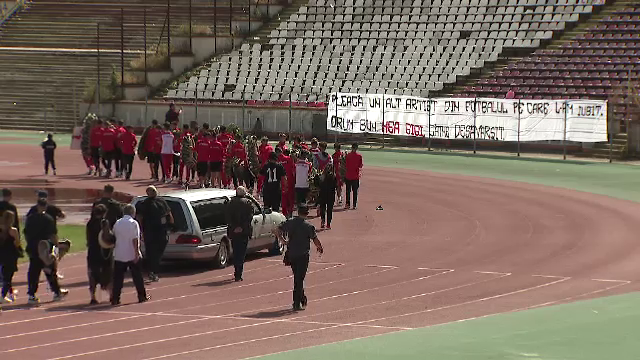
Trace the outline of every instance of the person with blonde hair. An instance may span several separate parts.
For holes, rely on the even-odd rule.
[[[0,224],[0,263],[2,266],[2,290],[0,296],[0,303],[10,303],[16,300],[13,292],[12,281],[14,274],[18,270],[17,265],[18,259],[21,255],[21,250],[20,235],[18,229],[14,227],[14,223],[16,216],[14,212],[7,210],[2,215],[2,220]]]

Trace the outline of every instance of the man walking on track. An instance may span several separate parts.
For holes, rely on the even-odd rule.
[[[312,171],[312,164],[308,161],[306,159],[308,155],[308,151],[302,150],[300,157],[295,163],[295,191],[296,203],[297,205],[306,204],[308,195],[310,190],[309,183],[309,176]]]
[[[153,186],[149,186],[146,191],[148,197],[137,205],[137,217],[142,229],[143,240],[145,245],[147,267],[149,272],[149,280],[153,282],[159,281],[158,273],[161,259],[168,242],[168,229],[173,226],[174,219],[170,209],[166,201],[158,197],[157,189]]]
[[[138,301],[140,303],[150,300],[145,288],[140,265],[140,260],[142,257],[140,249],[140,227],[134,218],[136,211],[132,205],[127,205],[124,209],[124,217],[116,222],[113,231],[115,236],[114,259],[113,289],[111,303],[113,306],[120,305],[120,298],[124,280],[124,274],[128,268],[131,272],[131,276],[137,291]]]
[[[163,132],[161,136],[162,145],[161,150],[162,170],[163,172],[162,183],[171,183],[172,168],[174,153],[174,134],[171,132],[169,123],[165,123]]]
[[[243,267],[249,240],[253,233],[252,221],[254,211],[250,200],[246,197],[247,192],[245,187],[239,186],[236,190],[236,196],[231,199],[227,204],[225,213],[227,218],[227,233],[232,242],[234,269],[235,267],[234,276],[236,282],[243,280]]]
[[[275,212],[279,212],[282,199],[282,189],[286,184],[287,180],[286,176],[286,172],[283,166],[277,162],[278,156],[275,152],[271,152],[267,163],[261,168],[260,175],[264,178],[263,191],[263,196],[264,206],[270,208]]]
[[[122,138],[122,135],[126,133],[126,129],[123,121],[119,120],[115,128],[116,136],[116,146],[114,158],[116,171],[116,177],[119,178],[123,176],[124,169],[123,164]]]
[[[363,164],[362,156],[357,151],[359,145],[355,142],[352,146],[352,151],[345,156],[346,172],[345,180],[346,184],[346,200],[345,209],[349,209],[351,202],[351,191],[353,191],[353,210],[357,209],[358,193],[360,183],[361,171]]]
[[[132,126],[127,126],[125,132],[120,135],[121,151],[122,155],[121,166],[121,170],[126,180],[129,180],[131,177],[133,165],[135,154],[135,150],[137,143],[137,139]]]
[[[282,223],[279,227],[274,230],[279,240],[287,245],[287,250],[285,254],[285,263],[291,266],[294,278],[293,301],[293,309],[297,311],[305,309],[308,301],[304,291],[304,281],[308,269],[310,254],[310,243],[312,240],[319,254],[323,254],[323,247],[317,236],[316,230],[314,226],[306,220],[309,211],[306,205],[298,206],[297,216]],[[289,237],[287,241],[284,236]]]
[[[53,175],[56,175],[55,156],[55,151],[57,147],[56,143],[53,139],[53,134],[48,134],[46,139],[41,145],[44,152],[44,161],[45,175],[47,175],[49,170],[50,165],[53,171]]]
[[[47,266],[41,258],[38,250],[41,241],[47,241],[56,246],[58,242],[57,226],[52,216],[46,213],[48,203],[45,198],[40,198],[37,203],[35,212],[27,218],[24,231],[27,242],[27,253],[29,257],[28,282],[28,303],[32,305],[39,305],[39,300],[36,295],[38,289],[41,272],[45,270],[46,277],[52,291],[55,294],[53,300],[58,301],[63,299],[68,294],[68,290],[60,288],[58,281],[57,270],[57,265],[55,261],[51,264]]]

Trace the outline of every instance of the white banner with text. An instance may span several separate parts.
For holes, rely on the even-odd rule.
[[[563,140],[578,142],[600,142],[607,141],[607,102],[603,100],[531,100],[476,98],[424,98],[394,95],[333,93],[330,97],[328,108],[327,129],[335,132],[381,134],[396,136],[427,137],[445,139],[468,139],[506,141],[526,141]]]

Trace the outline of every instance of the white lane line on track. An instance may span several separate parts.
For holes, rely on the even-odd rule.
[[[550,275],[541,275],[535,274],[530,276],[535,277],[552,278],[559,278],[557,279],[565,278],[570,279],[571,277],[558,276]]]
[[[630,284],[632,281],[608,280],[603,280],[591,279],[597,281],[612,282],[616,282],[617,284],[602,289],[589,292],[574,296],[568,297],[562,299],[544,303],[536,305],[529,307],[519,309],[513,311],[519,311],[536,308],[550,305],[558,303],[572,300],[587,296],[592,295],[610,290],[619,287]]]
[[[388,284],[372,288],[369,288],[351,292],[344,293],[317,299],[313,299],[313,302],[317,302],[327,300],[363,293],[371,291],[374,291],[389,287],[395,286],[402,285],[413,282],[428,279],[437,276],[453,272],[453,270],[450,271],[433,274],[426,276],[396,283]],[[281,308],[281,306],[275,306],[271,307],[258,309],[254,309],[250,312],[253,313]],[[235,316],[250,313],[247,311],[243,312],[229,314],[225,314],[228,316]],[[302,317],[298,317],[293,319],[306,317],[304,316]],[[325,314],[332,313],[334,312],[328,312]]]
[[[633,281],[625,280],[621,280],[603,279],[590,279],[594,281],[607,282],[616,282],[628,284],[632,282]]]
[[[475,273],[486,274],[504,275],[511,275],[511,273],[500,272],[490,271],[474,271]]]
[[[200,282],[204,281],[208,281],[225,277],[231,277],[233,273],[228,273],[215,276],[210,278],[194,280],[173,284],[155,287],[151,287],[149,290],[154,291],[161,289],[169,288],[177,286],[181,286]],[[17,323],[48,319],[49,318],[70,315],[76,313],[80,313],[85,311],[75,311],[72,313],[60,315],[48,316],[37,318],[18,321],[7,323],[0,323],[0,326]],[[13,309],[4,310],[3,312],[10,313],[15,311],[34,310],[47,310],[54,306],[45,306],[50,303],[46,303],[39,306],[29,307],[26,310],[25,308]],[[249,269],[244,272],[253,272],[279,266],[275,264],[256,268],[257,269]],[[136,289],[132,289],[128,291],[123,291],[123,295],[126,294],[136,294]],[[131,282],[127,282],[128,285]]]
[[[56,342],[45,344],[34,345],[17,349],[13,349],[5,351],[0,351],[0,353],[7,352],[15,352],[67,343],[88,340],[96,338],[103,338],[109,336],[119,335],[136,331],[141,331],[160,328],[198,321],[218,319],[228,319],[248,321],[261,321],[265,324],[280,322],[284,322],[301,319],[305,317],[299,317],[288,319],[275,319],[265,320],[240,316],[234,316],[241,313],[229,314],[213,316],[172,314],[168,316],[185,317],[197,317],[196,319],[178,322],[174,323],[142,328],[132,329],[117,332],[91,336],[69,340]],[[164,313],[137,313],[129,312],[136,315],[164,315]],[[237,328],[247,327],[246,326],[234,327],[225,330],[233,330]],[[425,278],[436,276],[444,273],[439,273],[437,274],[432,274]],[[200,333],[189,336],[198,336],[210,333]],[[184,338],[188,336],[177,337],[176,339]],[[138,346],[136,345],[129,345],[129,347],[134,346]],[[144,345],[148,343],[143,343],[139,345]],[[326,313],[316,314],[317,315],[321,315]],[[260,325],[258,324],[254,324],[251,326]],[[254,311],[263,311],[262,309]],[[116,312],[120,314],[125,312]],[[331,312],[327,312],[326,314],[333,313]],[[447,290],[442,290],[439,292],[446,291]],[[351,326],[346,324],[343,326]],[[329,298],[336,298],[334,296]],[[282,308],[280,306],[276,308]],[[115,311],[109,311],[115,313]]]
[[[102,323],[119,321],[144,316],[154,315],[158,316],[191,317],[203,317],[203,315],[179,314],[173,314],[172,311],[181,311],[210,306],[217,306],[228,303],[259,298],[274,295],[292,292],[289,288],[288,290],[276,292],[238,299],[231,300],[217,303],[184,308],[163,312],[140,312],[128,311],[106,310],[94,310],[90,309],[76,311],[79,313],[90,313],[95,312],[100,313],[124,315],[133,315],[126,317],[96,322],[79,324],[65,327],[42,330],[35,332],[17,334],[1,337],[0,338],[16,337],[66,329],[80,327]],[[367,276],[371,276],[392,270],[394,269],[384,269],[382,270],[356,276],[314,285],[306,288],[309,289],[319,287],[355,279]],[[244,317],[241,319],[245,320],[248,318]]]
[[[55,328],[22,333],[4,336],[1,336],[0,339],[14,338],[17,337],[26,336],[44,333],[49,332],[65,330],[81,327],[94,325],[107,323],[129,319],[137,318],[145,316],[154,315],[152,314],[137,314],[133,316],[129,316],[122,318],[112,319],[79,324],[75,325],[66,326]]]
[[[386,265],[364,265],[365,267],[380,268],[391,268],[395,269],[399,268],[398,266]]]
[[[569,278],[563,278],[551,282],[547,284],[540,285],[497,295],[465,302],[422,311],[392,316],[376,319],[352,323],[331,326],[279,335],[272,336],[232,343],[225,344],[199,349],[190,350],[172,354],[167,354],[160,356],[147,358],[143,360],[154,360],[189,354],[204,351],[212,350],[220,348],[267,340],[306,333],[314,332],[324,330],[356,325],[362,324],[374,321],[385,320],[412,315],[419,313],[432,312],[484,301],[532,290],[542,287],[569,280]],[[59,358],[54,360],[62,359],[64,358]]]

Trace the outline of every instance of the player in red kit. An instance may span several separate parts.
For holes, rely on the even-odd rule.
[[[212,187],[223,188],[223,183],[221,174],[223,167],[223,162],[225,158],[226,154],[226,149],[222,143],[215,137],[212,137],[210,141],[209,168],[211,174],[212,182]]]
[[[95,175],[99,177],[101,173],[100,164],[100,151],[103,129],[103,121],[98,119],[95,125],[91,128],[89,137],[90,149],[93,164],[95,167]]]
[[[209,163],[211,146],[210,145],[210,138],[206,134],[205,129],[198,134],[195,146],[195,150],[197,157],[197,163],[196,168],[200,187],[203,188],[205,187],[205,181],[207,177],[209,170]]]
[[[124,175],[126,180],[129,180],[131,176],[135,153],[135,149],[137,144],[137,139],[135,134],[134,134],[132,126],[127,126],[125,133],[120,135],[120,141],[122,153],[122,165],[121,169]]]
[[[158,180],[160,175],[157,172],[157,163],[159,160],[159,154],[156,154],[156,144],[161,136],[160,130],[158,127],[158,121],[154,119],[149,129],[145,140],[144,147],[147,154],[147,162],[148,162],[151,175],[151,179]]]
[[[358,144],[354,142],[351,152],[345,156],[346,172],[346,202],[345,209],[349,209],[351,202],[351,193],[353,190],[353,210],[357,209],[358,193],[360,183],[361,171],[363,164],[362,156],[357,152]]]
[[[312,159],[314,157],[322,151],[319,147],[318,139],[314,138],[311,141],[311,148],[309,149],[310,155],[311,153]]]
[[[112,171],[112,163],[115,159],[116,155],[117,135],[114,126],[108,124],[108,127],[103,130],[102,134],[101,145],[104,157],[104,165],[106,169],[105,177],[107,178],[111,177]]]
[[[258,152],[260,164],[260,168],[263,168],[266,164],[268,160],[270,155],[274,150],[272,146],[268,144],[268,138],[264,136],[261,140],[261,144],[259,147]],[[257,190],[258,194],[262,194],[262,187],[264,183],[265,178],[263,175],[259,175],[258,180],[257,186]]]
[[[243,169],[241,173],[235,173],[236,169],[234,168],[232,175],[233,183],[235,188],[242,184],[248,185],[249,179],[251,176],[249,173],[249,164],[247,152],[242,142],[242,137],[239,135],[237,135],[236,140],[232,143],[231,147],[230,156],[240,159],[241,168]]]
[[[230,153],[230,145],[233,140],[233,135],[227,132],[225,126],[220,126],[219,130],[219,134],[217,136],[217,140],[222,144],[224,148],[226,153]],[[224,165],[221,172],[221,176],[223,183],[224,187],[228,187],[230,184],[230,174],[225,174]],[[223,159],[224,164],[225,159]]]
[[[284,167],[286,175],[287,181],[286,183],[282,182],[282,212],[287,218],[291,217],[293,213],[295,192],[294,188],[295,186],[295,164],[293,160],[289,155],[289,149],[284,150],[280,147],[276,147],[275,152],[278,157],[278,163]]]
[[[298,136],[294,138],[293,148],[299,148],[303,150],[309,150],[308,146],[302,141],[301,137]]]
[[[287,135],[283,133],[282,132],[279,136],[279,141],[277,145],[276,144],[276,148],[281,148],[282,152],[283,151],[287,149],[286,141],[287,139]]]

